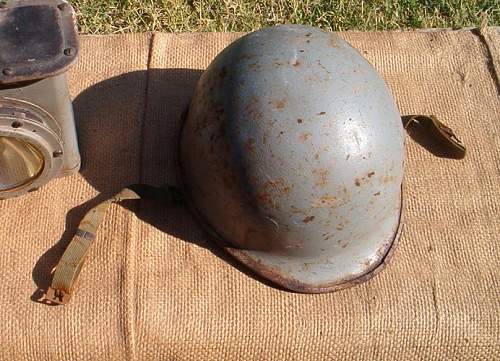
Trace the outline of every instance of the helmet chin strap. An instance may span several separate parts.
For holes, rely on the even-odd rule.
[[[402,117],[403,125],[410,135],[413,138],[424,147],[436,155],[447,158],[461,159],[465,158],[466,150],[461,141],[457,138],[452,129],[448,127],[438,120],[436,116],[432,115],[408,115]]]
[[[169,186],[161,187],[156,187],[140,184],[136,184],[125,188],[115,195],[88,211],[81,221],[75,234],[65,251],[55,269],[53,276],[52,283],[41,302],[52,304],[65,304],[69,302],[75,288],[80,273],[91,245],[95,239],[99,227],[102,222],[107,211],[112,204],[127,200],[152,199],[169,202],[178,202],[182,201],[182,194],[177,188]]]
[[[75,289],[78,277],[82,268],[89,250],[96,236],[98,228],[111,204],[127,200],[150,199],[178,203],[184,200],[180,189],[171,186],[157,187],[141,184],[136,184],[125,188],[112,197],[93,208],[86,214],[80,223],[75,235],[69,244],[54,271],[52,283],[41,302],[52,304],[68,304]],[[420,136],[416,141],[427,148],[425,140],[434,140],[434,146],[440,148],[440,153],[435,153],[436,149],[431,150],[435,154],[449,158],[460,159],[464,158],[466,149],[450,128],[441,123],[435,116],[412,115],[402,117],[404,126],[413,138],[413,132],[419,132]]]

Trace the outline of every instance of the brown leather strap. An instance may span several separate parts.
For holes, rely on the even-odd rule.
[[[456,136],[451,128],[448,127],[441,122],[433,115],[425,116],[427,115],[410,115],[402,117],[404,127],[412,137],[412,132],[423,132],[423,138],[432,139],[439,148],[439,154],[448,158],[463,159],[466,153],[466,149],[460,140]]]

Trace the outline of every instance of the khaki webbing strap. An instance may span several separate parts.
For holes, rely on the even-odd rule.
[[[159,188],[139,184],[127,187],[109,199],[101,203],[87,212],[83,219],[80,223],[75,235],[68,246],[55,269],[51,286],[47,291],[43,301],[48,303],[63,304],[68,303],[74,290],[79,275],[89,250],[96,236],[97,231],[110,205],[116,203],[126,200],[134,200],[146,198],[157,199],[171,201],[179,201],[181,197],[180,192],[173,187]]]

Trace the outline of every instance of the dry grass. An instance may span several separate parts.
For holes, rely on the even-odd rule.
[[[255,29],[280,23],[298,23],[318,26],[328,30],[345,30],[349,29],[368,30],[445,27],[457,28],[479,25],[484,15],[487,14],[489,25],[498,25],[500,21],[500,0],[340,0],[336,1],[318,0],[252,0],[248,1],[234,0],[202,0],[192,1],[168,0],[70,0],[77,10],[81,32],[95,34],[152,31],[185,32],[228,31],[250,31]]]

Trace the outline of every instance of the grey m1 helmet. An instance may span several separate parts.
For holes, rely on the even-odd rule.
[[[366,280],[379,271],[387,260],[400,234],[402,222],[402,191],[404,151],[404,131],[398,109],[383,80],[375,70],[357,51],[335,34],[307,26],[285,25],[256,31],[237,40],[219,54],[204,73],[198,83],[187,113],[180,140],[180,162],[184,192],[192,209],[204,226],[230,254],[262,276],[286,288],[301,292],[326,292],[346,287]]]

